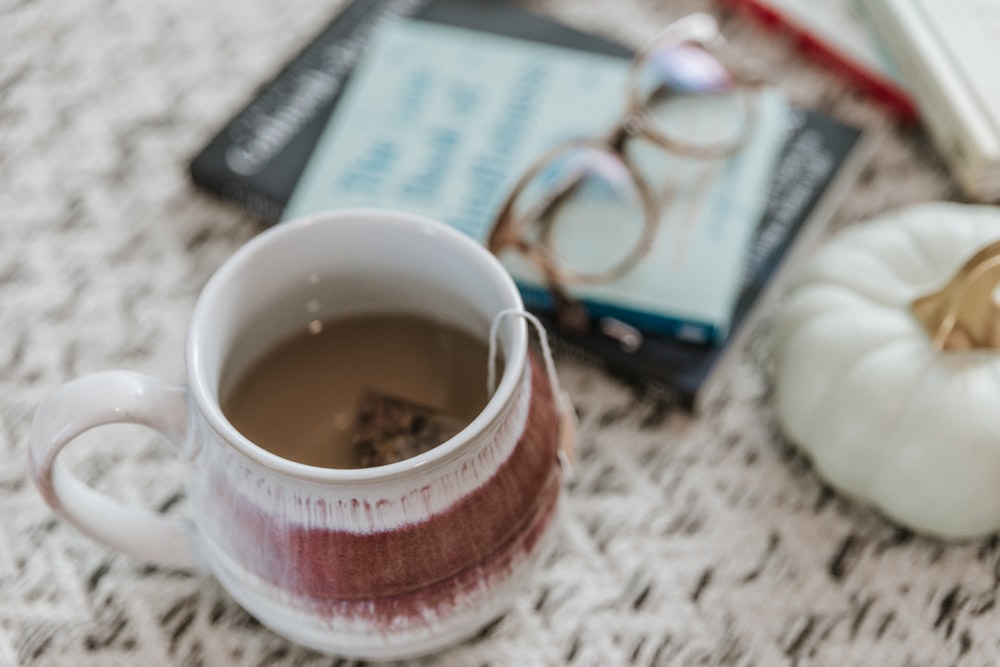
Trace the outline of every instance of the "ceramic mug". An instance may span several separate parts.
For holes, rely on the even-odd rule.
[[[220,389],[272,344],[318,319],[382,311],[424,315],[450,322],[484,338],[500,312],[524,309],[513,280],[489,252],[463,234],[432,220],[381,210],[347,210],[284,223],[262,233],[236,252],[207,283],[196,304],[187,333],[185,386],[174,386],[152,377],[125,371],[100,372],[65,383],[41,404],[34,419],[30,447],[34,479],[46,501],[60,516],[97,541],[144,561],[209,571],[240,604],[266,626],[292,640],[327,653],[369,659],[403,658],[430,652],[468,636],[503,612],[550,544],[562,486],[558,451],[561,413],[546,372],[529,352],[527,325],[521,318],[505,318],[496,331],[505,364],[495,391],[480,414],[456,436],[419,456],[384,466],[350,470],[313,467],[281,458],[243,437],[220,410]],[[59,460],[64,447],[87,430],[108,423],[137,423],[161,432],[186,462],[189,517],[178,519],[121,504],[85,485]]]

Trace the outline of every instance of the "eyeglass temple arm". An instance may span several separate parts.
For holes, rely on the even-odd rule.
[[[515,246],[535,261],[541,271],[552,299],[553,310],[559,327],[564,331],[577,334],[585,333],[589,325],[589,318],[581,303],[575,300],[562,285],[562,279],[553,261],[543,252],[534,251],[522,237],[511,232],[513,213],[513,206],[516,196],[512,195],[505,202],[497,216],[497,221],[488,239],[487,248],[494,254],[509,246]],[[541,224],[540,236],[541,245],[546,247],[553,224],[553,215],[583,182],[581,174],[576,174],[571,178],[565,179],[556,190],[527,215]],[[522,184],[513,190],[516,194]]]
[[[551,270],[547,264],[544,270],[546,283],[552,300],[552,309],[559,329],[563,332],[578,335],[582,335],[588,331],[590,324],[590,318],[585,308],[581,302],[570,295],[564,287],[555,272]]]
[[[564,280],[557,270],[554,262],[546,254],[536,253],[552,300],[553,312],[559,327],[563,332],[580,335],[585,334],[589,327],[589,316],[581,303],[569,294],[568,290],[563,286]],[[549,248],[549,240],[554,221],[552,216],[563,204],[582,185],[583,177],[579,172],[564,181],[556,191],[541,204],[536,219],[540,225],[540,245],[544,248]]]

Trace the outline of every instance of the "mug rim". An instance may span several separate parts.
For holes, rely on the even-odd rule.
[[[283,475],[314,481],[369,481],[407,473],[443,461],[498,419],[514,395],[527,360],[528,340],[527,324],[522,317],[515,324],[513,341],[504,363],[503,372],[494,392],[477,416],[454,436],[421,454],[386,465],[361,468],[330,468],[303,463],[282,457],[255,443],[240,432],[223,413],[218,394],[210,390],[209,373],[203,357],[202,341],[213,316],[212,304],[222,297],[225,285],[248,270],[260,270],[254,260],[260,252],[280,238],[300,234],[303,230],[317,225],[334,224],[343,219],[367,219],[369,223],[381,224],[385,223],[423,226],[425,232],[445,239],[457,249],[470,255],[486,270],[509,308],[524,311],[523,299],[512,277],[493,254],[469,236],[431,217],[393,209],[370,207],[353,207],[328,210],[277,223],[247,241],[215,270],[198,296],[188,328],[185,352],[188,388],[205,421],[225,442],[252,460]]]

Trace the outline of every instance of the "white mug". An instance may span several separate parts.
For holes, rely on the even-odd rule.
[[[254,444],[229,423],[220,408],[220,388],[273,343],[319,319],[383,311],[424,315],[454,324],[484,338],[500,312],[524,310],[516,285],[495,258],[470,238],[433,220],[382,210],[346,210],[284,223],[260,234],[235,253],[208,282],[198,300],[189,325],[186,351],[187,383],[181,387],[128,371],[105,371],[67,382],[46,399],[35,414],[30,446],[34,480],[46,500],[60,516],[97,541],[144,561],[209,571],[244,608],[276,633],[326,653],[368,659],[391,659],[426,654],[470,635],[504,611],[551,541],[563,484],[558,455],[561,413],[550,378],[529,352],[527,327],[522,318],[506,318],[496,330],[505,365],[496,390],[481,413],[460,433],[421,455],[384,466],[351,470],[314,467],[282,458]],[[162,433],[186,462],[190,516],[178,519],[121,504],[85,485],[60,462],[59,453],[80,434],[107,423],[138,423]]]

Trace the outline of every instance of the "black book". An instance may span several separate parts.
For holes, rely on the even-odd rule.
[[[632,55],[629,49],[606,39],[574,29],[503,0],[355,0],[342,11],[231,120],[190,163],[194,183],[246,209],[268,224],[277,223],[375,25],[389,16],[406,16],[627,58]],[[795,110],[793,114],[794,125],[775,174],[766,212],[763,216],[731,326],[729,343],[737,336],[797,237],[837,194],[831,184],[850,176],[861,136],[860,131],[815,111]],[[680,404],[689,408],[727,346],[726,341],[712,347],[636,331],[611,320],[594,321],[588,334],[581,336],[560,335],[554,340],[558,347],[594,362],[613,375],[642,388],[665,392]],[[559,331],[546,313],[537,313],[552,334]]]

